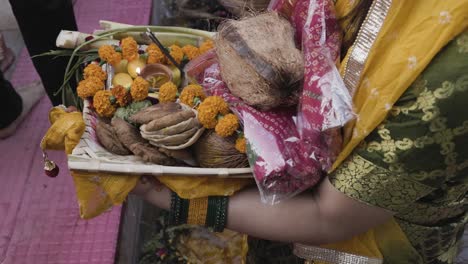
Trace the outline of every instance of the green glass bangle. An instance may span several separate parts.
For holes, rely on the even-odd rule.
[[[171,204],[169,218],[169,224],[172,225],[178,225],[185,224],[187,220],[188,214],[189,204],[189,200],[180,198],[175,192],[172,192],[171,197]]]
[[[208,211],[206,221],[206,226],[216,232],[223,232],[225,225],[226,227],[227,213],[228,197],[220,196],[209,197],[208,206]]]

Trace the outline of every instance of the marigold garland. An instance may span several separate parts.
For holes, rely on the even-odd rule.
[[[187,58],[190,60],[192,60],[199,56],[200,54],[200,49],[192,45],[187,45],[183,47],[182,50]]]
[[[121,40],[121,45],[123,58],[130,62],[138,58],[139,57],[138,52],[138,45],[136,41],[131,37],[127,37]]]
[[[175,102],[177,98],[178,89],[176,85],[174,83],[170,82],[166,82],[166,83],[162,85],[159,89],[159,101],[162,103],[171,102]]]
[[[103,117],[112,117],[116,111],[116,107],[112,104],[111,99],[112,93],[109,91],[105,90],[101,90],[96,93],[93,98],[93,105],[95,109],[98,114],[99,115]]]
[[[115,65],[119,64],[122,59],[122,57],[121,53],[115,51],[115,50],[112,46],[108,45],[104,45],[99,48],[98,52],[100,59],[107,62],[110,64],[115,66]]]
[[[174,59],[177,63],[178,64],[180,64],[182,61],[184,56],[184,52],[183,52],[182,48],[176,45],[172,45],[168,48],[170,48],[170,54]],[[172,64],[171,62],[170,64]]]
[[[102,69],[99,65],[92,63],[85,67],[84,72],[83,70],[84,79],[88,79],[90,77],[96,77],[103,81],[105,81],[107,78],[107,73],[104,71]]]
[[[197,98],[201,101],[203,101],[206,97],[202,87],[199,85],[192,84],[187,86],[186,86],[182,91],[179,98],[181,102],[191,107],[195,106],[195,99]]]
[[[147,47],[146,51],[148,55],[147,63],[150,64],[158,63],[162,64],[166,63],[167,60],[164,54],[159,48],[156,44],[152,43]]]
[[[142,78],[143,77],[138,76],[133,82],[131,86],[130,92],[132,97],[134,101],[140,101],[144,100],[148,97],[149,89],[149,82]]]
[[[200,54],[203,54],[214,48],[214,44],[212,40],[207,40],[201,44],[199,48]]]
[[[116,85],[118,86],[114,86],[111,90],[112,94],[115,98],[117,102],[120,107],[123,107],[127,105],[131,102],[132,98],[130,93],[129,90],[124,87],[120,85]]]
[[[215,132],[220,136],[223,137],[227,137],[233,135],[239,127],[239,121],[236,115],[232,114],[227,114],[220,118],[215,128]]]
[[[79,82],[77,89],[77,93],[80,98],[85,99],[91,97],[92,97],[99,91],[104,89],[104,82],[100,79],[96,77],[92,76],[86,79]]]
[[[235,148],[241,153],[246,153],[246,138],[242,136],[236,139]]]

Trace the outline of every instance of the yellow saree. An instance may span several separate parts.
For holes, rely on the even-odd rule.
[[[364,199],[379,199],[378,195],[370,198],[358,193],[360,189],[380,185],[389,179],[368,176],[368,174],[377,173],[385,174],[367,160],[352,153],[372,131],[377,131],[383,141],[373,141],[367,148],[370,152],[390,148],[407,148],[405,140],[400,141],[401,146],[389,144],[392,139],[388,128],[378,127],[392,111],[400,109],[411,112],[411,107],[393,108],[397,101],[443,48],[454,38],[467,29],[468,23],[467,17],[468,1],[456,1],[418,0],[406,1],[374,0],[366,19],[361,28],[355,42],[346,55],[340,69],[348,89],[354,93],[354,105],[357,119],[346,127],[344,148],[333,167],[335,171],[331,173],[331,181],[339,190],[356,199],[379,206],[379,202],[369,202]],[[382,258],[384,263],[422,263],[428,260],[414,249],[400,225],[394,219],[386,223],[348,241],[323,247],[342,251],[338,252],[299,245],[296,250],[301,256],[318,261],[335,261],[341,263],[379,263]],[[336,7],[339,17],[345,16],[358,1],[337,0]],[[382,159],[392,164],[396,151],[387,151]],[[435,263],[450,263],[455,252],[446,252],[446,261],[439,259]],[[430,254],[437,250],[438,245],[430,246],[423,245],[422,247]],[[443,93],[443,87],[434,91],[434,93]],[[434,107],[430,104],[426,109],[429,113]],[[360,259],[356,256],[366,256],[370,259]],[[458,130],[462,135],[463,125]],[[354,256],[345,254],[343,252],[354,254]],[[427,97],[433,105],[432,98]],[[425,191],[421,184],[421,192]],[[364,187],[360,184],[369,184]],[[452,246],[450,251],[457,246]]]

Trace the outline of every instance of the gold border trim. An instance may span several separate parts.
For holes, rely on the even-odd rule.
[[[301,258],[309,261],[309,263],[313,263],[313,261],[323,261],[328,263],[339,264],[383,264],[383,259],[370,258],[347,253],[334,250],[310,246],[299,244],[294,244],[294,254]]]
[[[360,28],[353,46],[351,52],[350,56],[345,66],[343,80],[351,95],[354,95],[357,89],[361,79],[363,70],[371,49],[383,25],[393,0],[375,0],[372,4],[368,13],[368,14]]]

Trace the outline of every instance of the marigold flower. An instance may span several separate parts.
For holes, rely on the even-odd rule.
[[[104,61],[112,65],[116,65],[119,64],[122,59],[122,55],[118,52],[116,52],[114,48],[112,46],[108,45],[104,45],[100,47],[98,51],[99,57]]]
[[[181,102],[191,107],[195,106],[195,99],[197,98],[201,101],[203,101],[206,97],[201,86],[199,85],[192,84],[185,87],[182,91],[179,98]]]
[[[182,62],[184,55],[183,49],[176,45],[172,45],[168,48],[170,48],[170,54],[179,65]],[[170,64],[172,64],[171,62]]]
[[[246,153],[246,141],[245,137],[242,136],[242,137],[237,138],[236,140],[235,147],[238,151],[242,153]]]
[[[196,47],[191,45],[187,45],[183,47],[182,50],[187,58],[190,60],[192,60],[199,56],[200,54],[200,50]]]
[[[102,69],[99,65],[92,63],[88,65],[85,68],[83,72],[84,76],[84,79],[86,79],[90,77],[96,77],[103,81],[105,81],[107,78],[107,73],[104,71]]]
[[[166,82],[166,83],[162,85],[159,89],[159,101],[162,103],[171,102],[175,102],[177,98],[178,89],[176,85],[174,83],[170,82]]]
[[[80,98],[85,99],[89,97],[93,97],[97,92],[104,89],[104,82],[100,79],[97,77],[91,76],[86,79],[79,82],[77,89],[77,93]]]
[[[130,62],[138,58],[138,45],[136,41],[131,37],[127,37],[121,40],[121,45],[123,58]]]
[[[106,90],[101,90],[96,93],[93,98],[93,105],[95,109],[98,114],[99,115],[103,117],[112,117],[116,110],[116,107],[112,104],[111,100],[112,94],[110,91]]]
[[[129,90],[120,85],[116,85],[118,86],[114,86],[111,90],[112,95],[114,96],[117,102],[120,107],[123,107],[127,105],[131,102],[132,98],[130,94]]]
[[[221,97],[217,96],[210,96],[203,101],[198,108],[198,118],[200,122],[205,128],[210,129],[215,128],[218,123],[218,119],[217,118],[219,114],[223,115],[227,115],[229,112],[229,107],[225,101]]]
[[[202,104],[207,104],[212,105],[213,108],[221,114],[224,115],[228,114],[230,111],[228,104],[226,103],[222,97],[216,96],[209,96],[204,100]]]
[[[214,44],[212,40],[207,40],[201,44],[199,48],[200,54],[203,54],[214,48]]]
[[[215,132],[220,136],[223,137],[227,137],[233,135],[239,127],[239,121],[236,115],[232,114],[228,114],[220,118],[215,128]]]
[[[148,53],[148,57],[147,62],[149,64],[159,63],[162,64],[166,63],[167,60],[165,55],[164,54],[159,48],[156,44],[152,43],[147,47],[146,52]]]
[[[210,105],[206,105],[201,104],[197,110],[198,110],[198,119],[201,125],[202,124],[206,129],[211,129],[215,128],[218,122],[217,118],[218,112]]]
[[[132,97],[134,101],[140,101],[144,100],[148,97],[149,89],[149,84],[146,80],[139,76],[133,81],[130,91]]]

